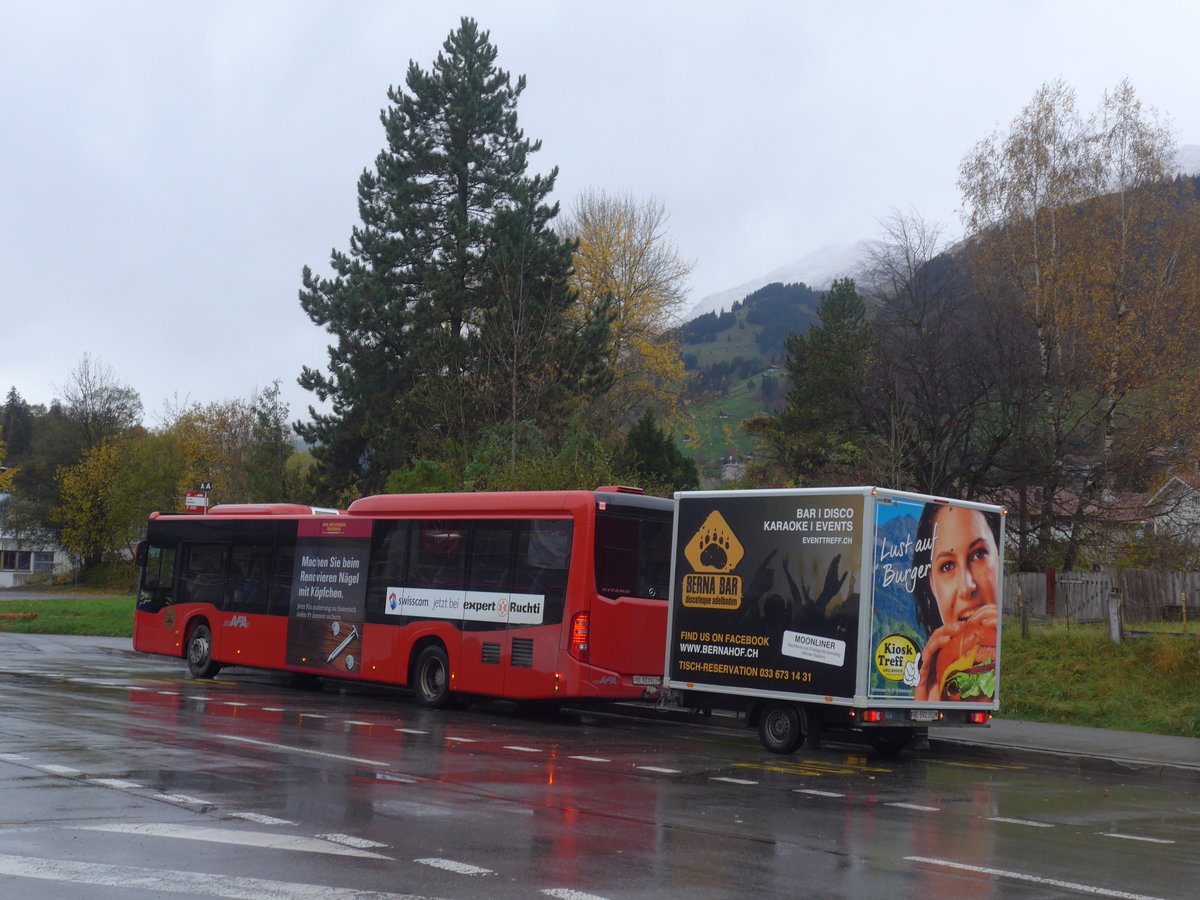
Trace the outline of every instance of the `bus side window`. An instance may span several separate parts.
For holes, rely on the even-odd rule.
[[[393,521],[382,520],[375,523],[372,544],[367,597],[367,614],[372,615],[383,615],[388,589],[405,586],[409,535],[409,523],[403,520]]]
[[[253,613],[267,613],[271,557],[271,545],[235,543],[231,550],[229,574],[225,587],[225,610]]]
[[[411,531],[409,571],[408,580],[411,586],[422,586],[452,589],[462,589],[466,541],[466,523],[450,520],[422,520]]]
[[[541,595],[545,598],[543,620],[547,624],[562,622],[570,557],[573,523],[569,520],[544,519],[520,523],[517,539],[516,566],[513,583],[513,592]]]
[[[146,560],[137,599],[137,608],[143,611],[153,613],[173,603],[173,586],[175,570],[176,548],[150,545],[146,553]]]
[[[183,544],[181,555],[179,603],[207,603],[220,607],[223,599],[226,564],[226,545],[210,543]]]
[[[510,589],[513,551],[513,521],[480,521],[475,524],[467,588],[471,590],[497,592],[504,592]]]

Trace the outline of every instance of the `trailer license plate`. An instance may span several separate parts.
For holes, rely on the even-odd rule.
[[[910,710],[909,715],[910,719],[914,721],[936,721],[938,717],[938,710]]]

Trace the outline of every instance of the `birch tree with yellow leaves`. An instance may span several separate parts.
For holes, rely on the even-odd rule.
[[[1042,86],[1005,132],[988,136],[963,161],[960,173],[968,233],[965,249],[982,302],[1009,310],[1012,328],[1025,336],[1032,365],[1027,372],[1014,372],[1007,389],[1025,394],[1025,414],[1010,443],[1004,480],[1018,492],[1012,522],[1022,540],[1017,556],[1022,568],[1075,567],[1082,551],[1112,519],[1112,502],[1120,489],[1136,485],[1161,447],[1193,442],[1200,431],[1200,412],[1193,400],[1200,387],[1200,210],[1193,181],[1171,177],[1175,146],[1169,130],[1139,100],[1127,80],[1105,95],[1098,113],[1086,117],[1077,109],[1074,91],[1061,80]]]
[[[682,258],[667,234],[668,215],[662,202],[656,199],[640,201],[628,195],[611,195],[601,191],[587,191],[578,198],[562,228],[565,236],[579,241],[573,264],[573,286],[577,294],[577,318],[590,322],[608,303],[611,319],[608,357],[613,386],[593,403],[595,414],[628,426],[650,409],[660,421],[670,421],[678,410],[686,379],[683,362],[671,333],[687,297],[686,282],[694,266]]]

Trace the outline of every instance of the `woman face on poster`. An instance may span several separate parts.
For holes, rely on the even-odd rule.
[[[999,551],[996,534],[983,511],[961,507],[941,505],[926,507],[917,535],[928,549],[928,567],[918,595],[919,615],[929,635],[922,653],[921,683],[917,689],[917,699],[990,700],[994,689],[995,648],[998,608]]]

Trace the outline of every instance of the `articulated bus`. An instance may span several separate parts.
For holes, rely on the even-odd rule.
[[[654,692],[663,674],[674,504],[630,488],[607,487],[595,490],[371,496],[357,500],[343,511],[284,504],[231,504],[214,506],[207,515],[152,515],[137,555],[140,572],[133,646],[140,651],[184,658],[193,677],[211,678],[224,666],[241,666],[408,686],[422,706],[441,707],[476,696],[531,701],[640,699]]]

